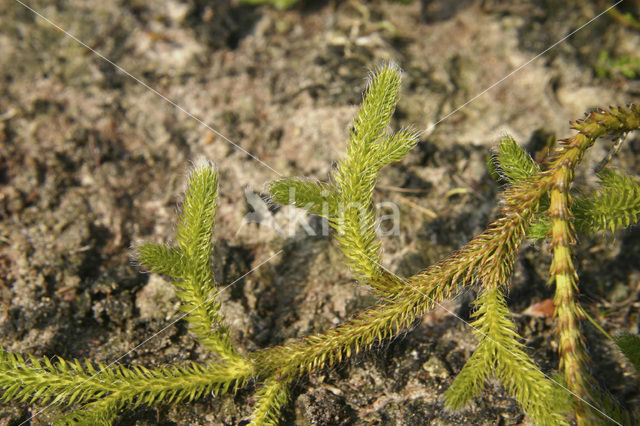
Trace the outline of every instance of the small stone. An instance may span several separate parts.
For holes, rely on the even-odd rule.
[[[136,297],[135,306],[139,311],[141,319],[149,320],[152,319],[164,319],[169,317],[175,312],[176,308],[173,300],[175,297],[175,291],[172,285],[160,276],[153,274],[149,277],[148,283],[139,291]]]
[[[610,293],[609,297],[612,303],[616,303],[621,302],[629,298],[630,290],[629,286],[622,283],[617,283],[613,288]]]
[[[449,372],[444,362],[435,356],[431,356],[422,366],[422,369],[429,373],[430,376],[442,379],[449,377]]]

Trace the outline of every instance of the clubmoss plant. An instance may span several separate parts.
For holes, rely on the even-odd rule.
[[[606,421],[624,423],[633,417],[620,409],[603,412],[600,393],[586,368],[585,342],[579,325],[588,316],[577,300],[578,276],[571,258],[576,231],[611,230],[637,223],[640,217],[640,185],[635,178],[611,170],[600,172],[601,188],[590,194],[570,192],[575,172],[586,151],[603,135],[619,135],[640,128],[640,108],[634,105],[595,111],[570,124],[578,133],[555,147],[542,164],[537,164],[508,136],[502,140],[490,167],[508,183],[499,217],[480,234],[440,262],[411,277],[402,279],[381,266],[372,200],[377,174],[384,165],[401,160],[418,140],[419,133],[407,128],[394,133],[388,129],[398,99],[401,72],[390,63],[371,75],[361,108],[355,118],[346,151],[328,183],[304,178],[282,178],[268,185],[272,198],[278,203],[295,205],[327,219],[335,231],[336,241],[359,280],[371,287],[379,302],[337,327],[286,344],[243,354],[232,345],[221,309],[209,261],[213,253],[212,239],[217,201],[217,173],[211,162],[198,161],[190,174],[174,246],[145,243],[136,249],[137,260],[152,271],[172,278],[188,322],[199,342],[218,356],[213,362],[155,368],[111,366],[85,361],[52,360],[0,351],[0,385],[3,401],[66,405],[74,408],[58,422],[62,424],[112,424],[120,410],[141,405],[182,403],[210,393],[232,392],[251,383],[257,385],[257,403],[250,422],[255,425],[278,424],[282,408],[289,401],[291,384],[304,374],[342,362],[400,333],[437,304],[471,286],[478,292],[472,325],[479,344],[445,395],[448,407],[459,410],[481,393],[487,379],[496,377],[536,425],[568,424],[574,418],[581,424]],[[555,318],[560,359],[559,376],[551,377],[537,366],[524,347],[505,300],[519,246],[526,237],[549,240],[553,251],[549,283],[555,287]]]
[[[633,335],[629,333],[621,333],[614,338],[613,339],[616,344],[625,355],[635,368],[637,372],[640,372],[640,337]]]

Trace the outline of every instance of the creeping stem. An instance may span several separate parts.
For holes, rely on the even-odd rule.
[[[578,292],[578,274],[573,264],[571,246],[575,244],[573,221],[573,217],[570,211],[571,199],[569,192],[576,168],[587,149],[591,147],[597,138],[608,133],[621,134],[640,126],[640,111],[637,106],[631,105],[624,108],[611,109],[607,111],[602,110],[587,115],[584,119],[571,123],[573,129],[578,130],[578,134],[561,142],[548,161],[548,169],[551,174],[550,205],[547,214],[552,224],[551,232],[553,256],[550,272],[550,277],[556,288],[554,299],[557,332],[559,343],[560,365],[568,389],[583,400],[588,397],[590,377],[585,368],[584,339],[580,329],[580,323],[585,317],[585,312],[576,299]],[[576,412],[578,424],[584,424],[589,421],[583,404],[579,404]]]
[[[251,356],[261,376],[297,376],[333,364],[369,348],[382,339],[393,337],[438,303],[452,296],[461,286],[481,280],[493,284],[496,278],[510,275],[518,246],[525,234],[527,223],[540,197],[547,192],[551,181],[549,175],[541,173],[510,189],[505,196],[506,202],[502,217],[493,222],[484,233],[480,234],[460,250],[439,263],[404,281],[406,286],[339,327],[284,345],[257,351]]]
[[[504,194],[505,204],[499,218],[489,225],[486,231],[476,237],[461,249],[437,264],[406,280],[406,286],[339,327],[283,345],[258,351],[251,355],[260,376],[293,376],[306,373],[340,361],[370,347],[380,339],[392,337],[437,303],[453,295],[459,287],[479,282],[490,287],[509,280],[518,246],[525,234],[528,223],[543,196],[550,192],[551,200],[549,215],[553,223],[553,263],[550,273],[556,285],[556,305],[561,345],[561,368],[567,378],[569,389],[578,395],[583,395],[585,373],[583,368],[582,337],[577,327],[583,314],[575,299],[577,277],[571,259],[570,246],[573,240],[568,190],[576,168],[586,151],[598,137],[608,133],[619,133],[640,128],[640,108],[631,105],[626,107],[593,113],[571,125],[579,134],[561,143],[548,160],[544,170],[516,184]]]

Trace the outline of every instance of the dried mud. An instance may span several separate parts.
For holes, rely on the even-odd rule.
[[[288,208],[258,212],[265,183],[281,175],[302,175],[325,179],[342,152],[370,70],[385,61],[395,60],[405,71],[401,100],[392,126],[426,129],[418,146],[403,162],[383,170],[376,200],[396,202],[401,212],[400,234],[383,238],[385,265],[404,276],[435,262],[482,230],[497,211],[499,188],[488,176],[484,162],[502,134],[509,133],[535,153],[548,136],[570,137],[568,122],[593,108],[638,101],[640,81],[612,71],[607,79],[595,76],[603,50],[613,57],[636,57],[640,34],[609,15],[595,17],[609,6],[597,1],[571,2],[415,1],[408,5],[382,1],[307,1],[288,11],[249,7],[233,1],[107,2],[103,1],[30,1],[30,6],[114,63],[103,60],[15,1],[0,4],[0,344],[8,351],[152,366],[211,359],[180,322],[139,345],[178,317],[176,296],[162,277],[141,273],[129,256],[136,241],[170,241],[175,226],[176,208],[190,161],[202,156],[217,162],[221,180],[214,267],[220,284],[235,283],[223,293],[224,309],[240,350],[251,351],[333,327],[374,301],[366,288],[355,283],[332,239],[308,234],[300,227],[288,235]],[[468,408],[455,414],[444,409],[443,394],[477,344],[467,325],[439,309],[396,339],[339,366],[301,379],[284,414],[284,424],[475,424],[526,424],[528,420],[502,387],[493,382]],[[635,228],[614,236],[582,237],[575,260],[581,275],[582,303],[610,331],[639,331],[640,232]],[[508,300],[529,351],[549,375],[557,369],[552,320],[522,314],[531,305],[553,294],[546,284],[549,256],[546,246],[530,245],[523,249]],[[231,396],[207,397],[192,403],[123,412],[117,424],[244,425],[251,411],[252,389]],[[598,332],[586,326],[594,373],[623,404],[638,404],[637,378]],[[59,410],[54,406],[29,419],[43,407],[1,404],[0,425],[47,424]],[[631,136],[613,165],[636,175],[640,172],[640,138]],[[582,185],[593,185],[592,166],[607,152],[607,142],[593,148],[578,178]],[[446,305],[463,318],[468,318],[472,291]],[[260,214],[281,226],[281,233],[267,223],[247,223],[247,213]],[[639,15],[637,3],[625,2],[623,10]]]

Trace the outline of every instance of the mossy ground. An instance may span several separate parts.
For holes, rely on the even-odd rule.
[[[84,49],[15,2],[0,4],[0,253],[1,343],[8,351],[112,361],[150,365],[209,359],[209,355],[196,345],[181,322],[140,347],[130,350],[179,316],[170,289],[157,277],[141,274],[130,260],[130,245],[137,240],[162,240],[171,236],[188,161],[204,155],[220,167],[221,194],[218,211],[216,273],[222,286],[232,282],[284,246],[284,254],[231,286],[224,294],[224,309],[240,349],[249,351],[336,325],[370,302],[366,288],[355,286],[334,244],[305,234],[285,238],[266,226],[240,225],[249,208],[244,189],[260,192],[277,175]],[[429,2],[421,19],[419,1],[407,6],[386,2],[312,2],[287,12],[241,6],[233,2],[191,1],[150,6],[143,2],[32,2],[31,6],[283,174],[324,178],[346,143],[350,123],[361,98],[367,71],[384,60],[395,59],[406,72],[395,126],[428,127],[602,11],[601,2]],[[402,164],[384,170],[377,198],[398,203],[402,214],[401,235],[383,239],[385,263],[405,276],[435,261],[479,232],[496,210],[497,187],[486,173],[485,159],[505,131],[535,151],[544,134],[570,136],[567,123],[593,107],[638,101],[640,80],[596,78],[593,69],[602,50],[633,56],[640,41],[639,33],[604,15],[422,136],[421,143]],[[524,419],[515,402],[494,385],[467,410],[455,415],[444,410],[442,395],[476,344],[465,324],[439,309],[399,338],[350,362],[303,379],[286,414],[288,424],[516,424]],[[624,330],[639,333],[640,233],[636,227],[617,237],[583,237],[578,244],[577,265],[581,275],[583,302],[608,331]],[[238,395],[124,413],[122,424],[238,424],[250,414],[251,391],[241,391]],[[552,295],[546,284],[549,254],[543,246],[524,249],[509,297],[516,314]],[[624,402],[638,403],[637,388],[613,351],[594,330],[586,328],[596,375]],[[521,315],[517,322],[537,362],[550,372],[557,366],[551,320]],[[631,137],[614,164],[636,175],[640,173],[640,138]],[[16,425],[36,412],[23,406],[3,404],[0,410],[0,422]],[[465,317],[472,293],[459,296],[448,308]],[[598,145],[586,163],[593,166],[605,153],[605,144]],[[45,423],[56,410],[50,410],[32,424]],[[284,224],[285,209],[275,212],[275,219]],[[594,182],[589,172],[579,182]],[[415,205],[434,211],[435,217]]]

